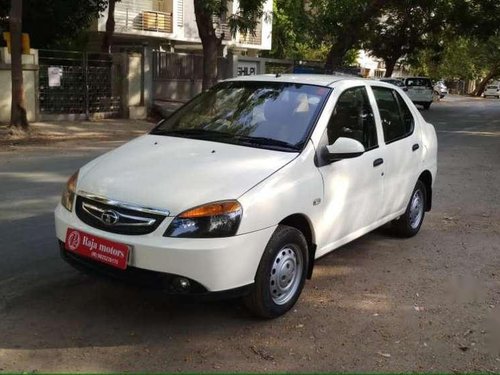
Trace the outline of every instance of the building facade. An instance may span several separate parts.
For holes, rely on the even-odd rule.
[[[115,30],[113,40],[113,45],[142,45],[147,44],[156,49],[172,52],[201,52],[201,46],[195,17],[193,0],[121,0],[115,4]],[[272,21],[271,17],[272,7],[272,0],[266,0],[263,7],[264,13],[254,33],[246,35],[238,32],[234,36],[230,33],[228,22],[230,15],[238,13],[239,1],[228,1],[228,11],[226,17],[214,18],[214,25],[219,35],[224,33],[223,46],[238,53],[256,56],[260,50],[271,50]],[[93,47],[97,47],[105,31],[108,13],[106,9],[92,29],[94,35],[92,39]]]

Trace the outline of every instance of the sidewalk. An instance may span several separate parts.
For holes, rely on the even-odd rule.
[[[443,98],[438,101],[443,103],[450,102],[467,102],[481,100],[486,100],[482,97],[477,97],[465,95],[448,94]]]
[[[75,143],[75,141],[125,141],[143,134],[155,126],[155,123],[140,120],[118,119],[108,119],[96,121],[67,121],[39,122],[30,124],[30,130],[29,134],[20,136],[10,135],[8,125],[0,125],[0,150],[12,149],[21,146],[40,146],[51,145],[55,143],[64,144],[64,142]]]

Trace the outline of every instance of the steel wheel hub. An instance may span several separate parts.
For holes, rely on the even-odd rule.
[[[302,276],[302,252],[293,245],[287,245],[280,250],[273,261],[270,277],[270,290],[273,301],[278,305],[282,305],[290,301],[296,293],[300,284]]]
[[[410,206],[409,216],[409,220],[410,226],[414,229],[418,228],[423,217],[424,209],[424,201],[423,194],[421,190],[417,190],[413,195]]]

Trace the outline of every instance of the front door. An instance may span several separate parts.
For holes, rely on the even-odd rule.
[[[366,86],[347,88],[339,97],[329,122],[325,136],[328,140],[328,144],[332,144],[340,137],[352,138],[361,142],[366,150],[364,154],[355,158],[341,160],[319,167],[324,181],[324,211],[322,223],[325,242],[326,246],[318,250],[319,254],[324,253],[365,233],[380,217],[383,199],[383,183],[384,157],[383,152],[378,146],[378,137],[374,113],[368,96]]]

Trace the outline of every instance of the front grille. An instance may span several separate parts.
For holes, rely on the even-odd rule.
[[[131,235],[141,235],[150,233],[157,229],[160,224],[164,220],[165,216],[116,206],[80,196],[77,196],[75,211],[80,220],[92,227],[113,233]]]

